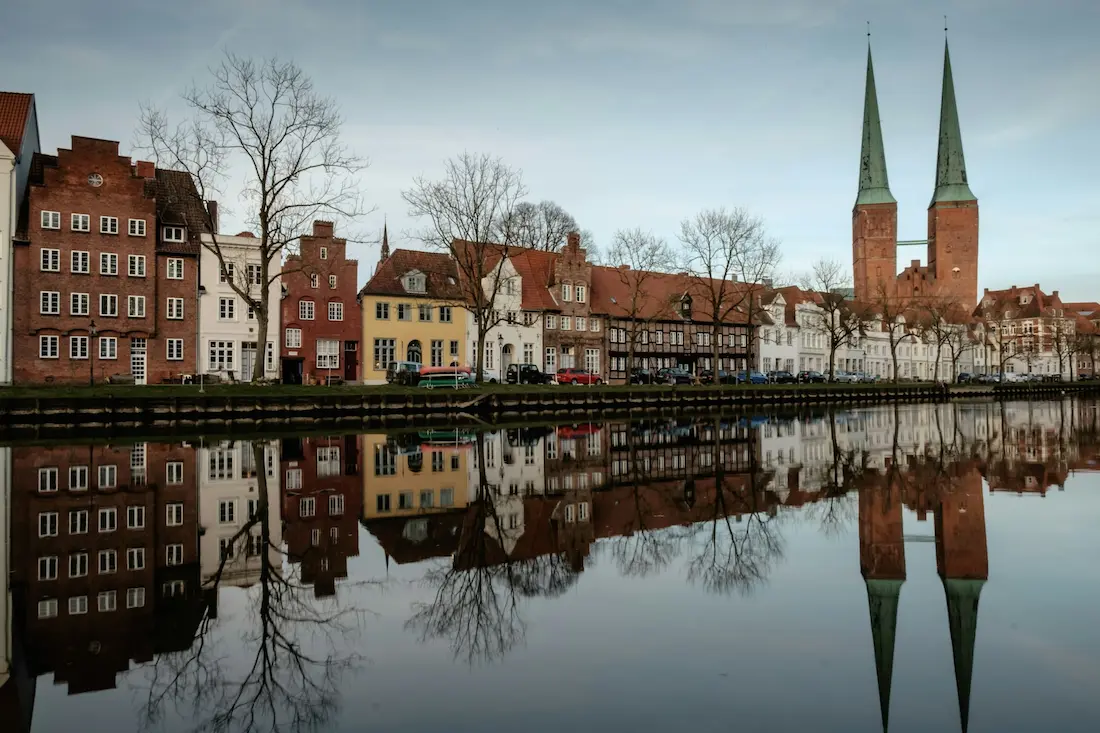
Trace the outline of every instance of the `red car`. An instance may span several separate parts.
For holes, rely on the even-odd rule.
[[[602,380],[598,374],[594,374],[582,369],[565,368],[557,370],[556,379],[559,384],[583,385],[602,384]]]

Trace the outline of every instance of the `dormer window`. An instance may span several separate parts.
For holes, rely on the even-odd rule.
[[[164,242],[185,242],[185,227],[167,226],[163,228],[162,237]]]
[[[686,319],[691,318],[692,306],[692,300],[690,295],[684,294],[680,301],[680,316]]]
[[[407,292],[418,293],[426,293],[426,277],[421,273],[408,273],[404,279],[404,287]]]

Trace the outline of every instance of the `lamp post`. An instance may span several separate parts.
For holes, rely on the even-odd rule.
[[[500,380],[503,381],[504,377],[503,350],[504,346],[504,338],[502,333],[498,333],[498,368],[500,371]]]
[[[88,352],[89,368],[89,386],[94,386],[94,366],[92,346],[94,340],[98,332],[96,325],[94,320],[91,320],[89,330]]]

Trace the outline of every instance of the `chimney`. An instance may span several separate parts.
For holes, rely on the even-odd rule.
[[[155,178],[155,174],[156,168],[154,163],[146,161],[136,161],[136,175],[141,178],[150,179]]]
[[[220,233],[219,222],[219,216],[218,203],[212,200],[206,201],[206,207],[210,224],[212,229],[212,233],[216,234]]]
[[[567,248],[571,250],[576,250],[580,248],[580,234],[577,232],[569,232],[567,235]]]
[[[1054,290],[1051,294],[1051,298],[1056,300],[1059,296],[1059,292],[1058,290]]]
[[[766,277],[768,278],[764,278],[763,283],[764,287],[769,288],[769,289],[773,287],[773,279],[770,277]]]
[[[334,224],[332,221],[316,220],[313,223],[313,236],[319,238],[332,238],[334,231]]]
[[[911,260],[911,264],[910,266],[914,271],[919,270],[920,266],[920,260],[918,259],[913,259],[915,260]]]

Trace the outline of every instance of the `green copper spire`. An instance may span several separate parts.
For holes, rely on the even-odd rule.
[[[888,723],[899,597],[904,580],[885,580],[867,579],[866,583],[873,639],[879,695],[881,720],[884,733],[888,730]]]
[[[886,164],[870,45],[868,45],[866,83],[860,167],[859,188],[856,205],[897,203],[889,189]]]
[[[980,593],[986,581],[983,580],[955,579],[944,579],[949,620],[950,635],[952,647],[962,733],[966,733],[968,726],[971,685]]]
[[[948,46],[945,39],[945,49],[936,176],[936,186],[932,202],[975,201],[976,197],[971,190],[968,184]]]

